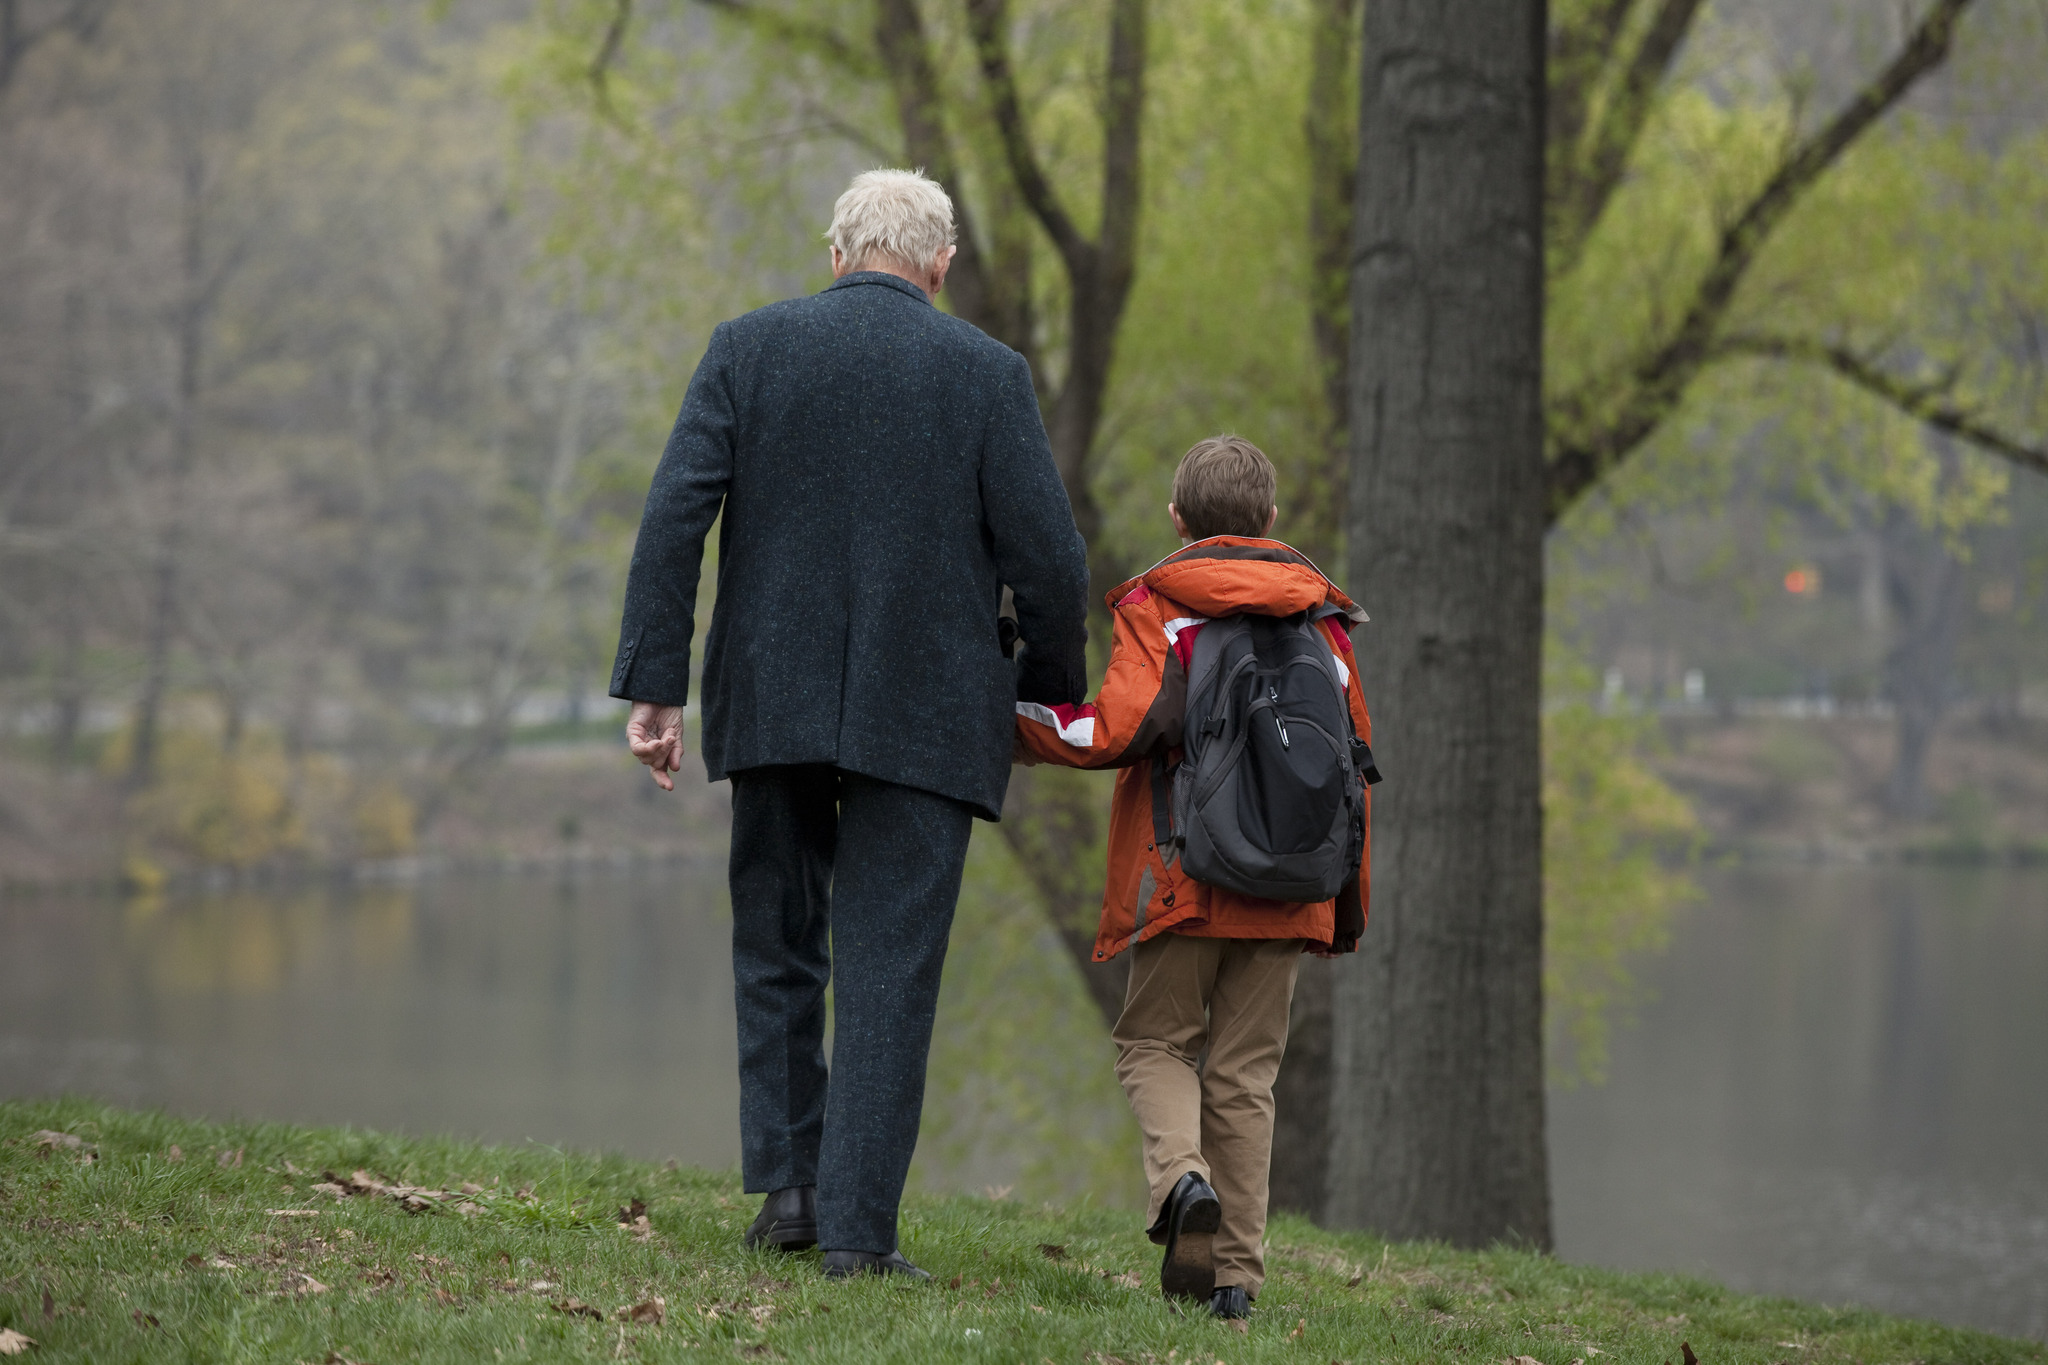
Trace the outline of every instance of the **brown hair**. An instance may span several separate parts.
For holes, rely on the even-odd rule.
[[[1191,540],[1220,535],[1263,537],[1267,532],[1276,497],[1277,477],[1270,459],[1252,443],[1232,434],[1203,439],[1188,450],[1178,465],[1172,483],[1172,501]]]

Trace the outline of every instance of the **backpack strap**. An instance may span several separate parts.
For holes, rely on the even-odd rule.
[[[1348,703],[1348,688],[1346,691],[1344,710],[1354,766],[1369,787],[1383,780],[1369,746],[1357,736],[1355,723],[1352,719]],[[1349,616],[1343,609],[1327,602],[1307,613],[1308,623],[1313,627],[1330,616]]]

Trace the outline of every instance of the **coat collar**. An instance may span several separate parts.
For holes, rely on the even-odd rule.
[[[894,289],[927,304],[932,301],[919,286],[899,276],[883,271],[853,271],[840,278],[827,287],[827,291],[858,285],[880,285]]]

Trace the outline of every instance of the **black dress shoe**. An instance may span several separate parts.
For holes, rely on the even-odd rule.
[[[1213,1239],[1220,1227],[1221,1205],[1211,1185],[1191,1171],[1179,1180],[1161,1208],[1165,1250],[1161,1270],[1161,1285],[1164,1295],[1207,1301],[1214,1290]]]
[[[776,1191],[767,1196],[760,1213],[744,1235],[743,1245],[750,1250],[764,1246],[783,1251],[796,1251],[814,1246],[817,1240],[816,1219],[816,1191],[814,1186],[797,1186]]]
[[[1250,1303],[1246,1290],[1237,1286],[1220,1286],[1215,1288],[1210,1298],[1209,1309],[1213,1316],[1220,1319],[1243,1319],[1249,1317]]]
[[[848,1279],[867,1274],[901,1276],[917,1281],[931,1280],[931,1274],[914,1265],[898,1250],[885,1253],[851,1250],[826,1250],[823,1259],[823,1273],[827,1279]]]

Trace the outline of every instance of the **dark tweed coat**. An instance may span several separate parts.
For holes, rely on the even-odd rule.
[[[884,272],[852,272],[819,294],[772,305],[718,326],[694,377],[650,489],[629,575],[612,696],[674,705],[686,699],[700,566],[707,532],[723,506],[716,600],[702,675],[703,753],[712,780],[758,765],[820,763],[958,799],[995,819],[1008,781],[1016,699],[1077,702],[1085,698],[1085,551],[1047,445],[1026,361],[972,326],[935,309],[916,285]],[[1002,585],[1012,588],[1020,636],[1028,643],[1021,679],[1001,653],[997,621]]]

